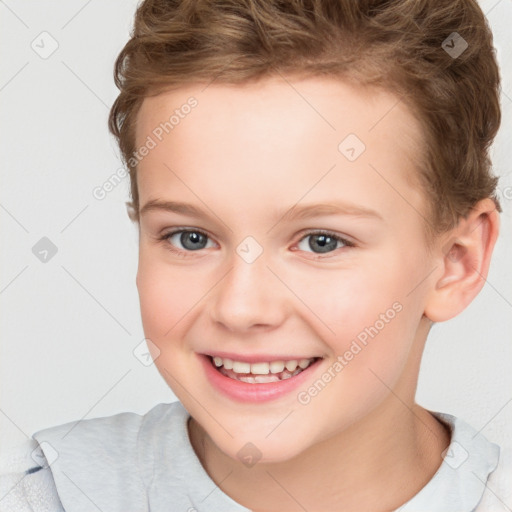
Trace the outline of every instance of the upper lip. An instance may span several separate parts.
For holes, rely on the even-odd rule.
[[[227,358],[235,361],[251,363],[279,361],[288,361],[295,360],[299,361],[303,359],[312,359],[322,357],[320,356],[287,355],[277,354],[237,354],[226,352],[222,352],[211,352],[204,354],[205,356]]]

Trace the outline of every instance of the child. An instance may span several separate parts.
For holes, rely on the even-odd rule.
[[[467,307],[484,285],[498,231],[500,206],[495,194],[497,179],[491,175],[488,149],[499,127],[499,77],[490,33],[480,8],[473,0],[402,0],[192,1],[146,0],[137,9],[134,32],[116,62],[116,83],[121,91],[111,110],[110,129],[117,139],[131,178],[131,218],[139,225],[139,264],[137,279],[145,337],[155,364],[180,401],[156,406],[143,416],[125,413],[39,430],[18,475],[5,475],[13,481],[0,507],[17,506],[19,510],[114,511],[310,511],[456,511],[511,510],[510,454],[452,414],[428,411],[414,402],[422,352],[431,324],[451,319]]]

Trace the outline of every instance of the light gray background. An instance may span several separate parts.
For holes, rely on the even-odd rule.
[[[1,152],[0,220],[1,224],[0,296],[2,341],[0,362],[1,382],[0,425],[2,442],[11,447],[38,429],[70,421],[130,411],[144,413],[156,403],[176,400],[153,366],[144,366],[132,353],[144,338],[135,283],[137,263],[137,233],[127,216],[124,203],[128,198],[128,177],[101,201],[91,194],[121,167],[117,148],[107,129],[107,113],[118,92],[111,77],[115,58],[127,40],[137,2],[133,0],[0,1],[0,43],[3,49],[0,68]],[[434,326],[427,345],[419,383],[418,402],[428,408],[461,416],[495,442],[512,444],[512,340],[512,218],[512,157],[510,141],[512,134],[512,0],[485,0],[480,3],[493,28],[503,77],[503,126],[492,151],[502,201],[501,230],[488,281],[478,298],[456,319]],[[56,244],[58,251],[46,264],[35,257],[31,248],[44,236]],[[45,31],[58,43],[58,49],[46,60],[33,50],[48,51],[52,43]]]

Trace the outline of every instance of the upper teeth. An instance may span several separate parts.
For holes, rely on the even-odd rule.
[[[232,370],[236,373],[249,373],[263,375],[267,375],[269,372],[274,374],[282,372],[285,368],[291,372],[295,371],[297,367],[304,369],[308,367],[316,358],[295,360],[283,361],[262,362],[252,363],[236,361],[226,358],[215,356],[213,359],[215,366],[219,367],[223,365],[226,370]]]

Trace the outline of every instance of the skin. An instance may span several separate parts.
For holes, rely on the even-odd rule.
[[[138,286],[145,335],[154,343],[152,350],[158,370],[192,416],[188,426],[192,445],[206,472],[227,495],[253,511],[394,510],[413,496],[435,475],[450,440],[448,429],[414,401],[421,355],[431,323],[449,319],[464,309],[483,286],[500,221],[492,201],[483,199],[455,229],[438,237],[431,252],[426,250],[424,228],[427,200],[414,178],[421,147],[421,129],[409,110],[387,91],[357,88],[329,78],[287,79],[275,77],[243,85],[196,84],[145,99],[137,118],[136,140],[140,146],[158,125],[193,94],[199,104],[139,163],[137,180],[142,208],[149,200],[182,201],[206,210],[206,216],[198,217],[166,211],[148,210],[140,216]],[[361,331],[375,323],[397,301],[403,309],[306,405],[299,403],[296,392],[263,404],[234,402],[211,387],[195,354],[222,350],[239,354],[292,354],[324,357],[302,392],[332,366]],[[292,220],[282,217],[293,205],[347,203],[375,210],[381,218],[339,214]],[[309,245],[306,231],[326,229],[354,243],[319,255]],[[158,239],[175,228],[199,229],[209,235],[204,249],[187,251],[178,237]],[[366,150],[352,163],[338,150],[338,144],[351,132],[365,143]],[[237,246],[251,235],[264,252],[250,265],[236,253]],[[247,468],[236,454],[250,441],[261,451],[261,460]]]

